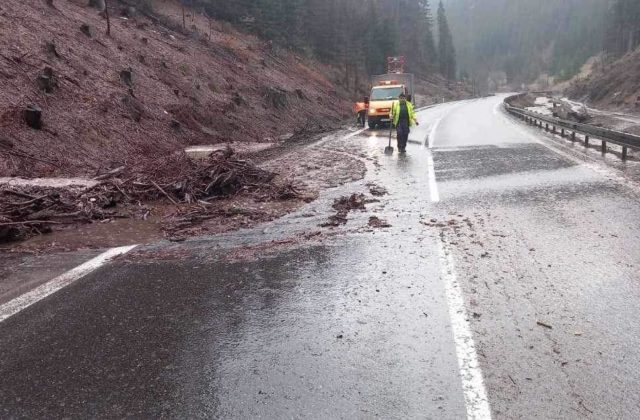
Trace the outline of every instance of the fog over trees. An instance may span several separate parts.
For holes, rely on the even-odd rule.
[[[280,45],[300,51],[329,63],[342,65],[350,72],[360,71],[371,74],[385,72],[387,56],[406,55],[409,70],[424,76],[443,70],[452,79],[456,77],[454,42],[449,30],[445,27],[443,42],[438,46],[436,34],[438,30],[434,15],[439,3],[427,0],[208,0],[182,0],[185,4],[204,10],[212,17],[241,25],[253,32]],[[447,24],[443,8],[442,16],[438,21]],[[442,62],[438,61],[439,53],[444,57]]]
[[[509,81],[515,83],[531,81],[541,74],[546,73],[562,78],[568,78],[576,74],[587,59],[601,51],[603,44],[606,12],[611,6],[613,0],[444,0],[448,13],[458,52],[459,67],[464,71],[481,78],[493,71],[504,71]],[[640,3],[636,0],[622,0],[629,2]]]
[[[530,82],[545,74],[560,80],[568,79],[575,75],[589,58],[604,51],[609,58],[616,58],[640,45],[640,0],[347,0],[181,0],[185,4],[206,12],[209,16],[236,24],[276,44],[342,67],[347,75],[385,72],[386,56],[401,55],[407,56],[408,70],[423,76],[439,73],[450,79],[463,78],[482,83],[496,74],[512,85]],[[154,0],[138,0],[152,5]]]
[[[618,57],[637,48],[640,44],[640,0],[619,0],[610,5],[606,18],[605,49],[607,53],[614,57]]]

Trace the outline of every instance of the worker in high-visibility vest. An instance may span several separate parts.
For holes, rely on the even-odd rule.
[[[393,102],[390,112],[390,118],[397,132],[397,136],[398,148],[400,153],[405,153],[411,126],[419,125],[413,104],[409,101],[404,93],[399,94],[399,100]]]
[[[357,116],[357,124],[362,127],[364,127],[366,122],[366,116],[368,111],[369,105],[369,98],[367,97],[366,96],[363,102],[357,102],[354,107],[354,110]]]

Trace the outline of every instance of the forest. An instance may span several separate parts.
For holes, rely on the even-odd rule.
[[[604,47],[606,52],[610,54],[614,59],[634,50],[640,45],[640,1],[636,0],[617,0],[614,4],[610,6],[607,15],[607,21]]]
[[[385,71],[386,57],[400,55],[407,57],[408,70],[423,77],[438,73],[450,80],[461,79],[474,82],[487,91],[487,81],[496,78],[498,85],[505,83],[514,86],[530,83],[544,75],[559,81],[567,80],[576,75],[587,60],[602,53],[605,59],[614,60],[640,45],[640,1],[634,0],[457,0],[402,0],[181,0],[182,4],[216,19],[229,22],[280,46],[343,68],[347,88],[358,86],[360,78]],[[152,9],[155,0],[136,0]]]
[[[234,0],[183,0],[184,4],[203,11],[213,18],[234,23],[266,39],[272,40],[279,45],[302,52],[328,63],[343,66],[348,74],[374,74],[384,72],[386,68],[386,57],[400,55],[407,57],[408,70],[423,76],[438,72],[453,80],[457,75],[454,41],[448,26],[445,7],[441,4],[434,10],[428,0]]]
[[[448,12],[450,25],[455,38],[461,72],[467,72],[482,80],[493,72],[505,72],[510,84],[528,83],[543,74],[549,74],[559,80],[568,79],[578,73],[582,65],[591,57],[604,52],[614,59],[636,48],[640,42],[640,0],[548,0],[542,1],[520,0],[444,0]]]

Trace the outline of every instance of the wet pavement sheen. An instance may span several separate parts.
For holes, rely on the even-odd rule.
[[[638,325],[640,207],[636,180],[619,183],[619,171],[596,161],[597,170],[582,163],[586,158],[534,130],[520,127],[498,110],[501,97],[441,105],[420,113],[421,126],[413,130],[407,156],[386,156],[381,152],[386,140],[384,131],[368,131],[347,141],[331,139],[316,147],[329,147],[364,159],[369,169],[366,180],[332,190],[303,210],[257,229],[178,244],[159,244],[114,262],[0,324],[0,416],[6,418],[99,417],[232,418],[466,418],[467,409],[443,276],[456,270],[494,418],[638,418],[640,414],[640,331]],[[333,197],[368,191],[368,181],[384,186],[390,194],[367,206],[367,211],[351,213],[346,226],[330,230],[317,227],[328,217]],[[320,231],[334,233],[319,240],[297,240],[275,252],[259,251],[228,258],[233,249]],[[432,155],[440,202],[434,204],[427,162]],[[390,229],[369,229],[366,223],[372,214],[391,223]],[[456,267],[443,267],[440,249],[451,255]],[[434,149],[425,148],[427,135]]]

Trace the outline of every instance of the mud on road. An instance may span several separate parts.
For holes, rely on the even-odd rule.
[[[259,169],[275,175],[269,185],[279,186],[278,191],[284,188],[292,194],[266,194],[264,188],[253,188],[244,185],[232,193],[209,200],[175,204],[179,197],[172,198],[162,187],[155,189],[156,200],[150,202],[132,201],[110,204],[106,210],[101,209],[95,221],[89,218],[65,225],[54,223],[46,225],[47,229],[36,230],[37,235],[25,241],[5,244],[1,250],[17,252],[67,251],[77,249],[112,247],[127,244],[149,243],[163,239],[182,241],[190,237],[216,234],[254,226],[283,216],[316,199],[322,190],[337,187],[363,178],[366,171],[366,160],[371,158],[347,153],[336,149],[335,145],[351,131],[343,130],[333,133],[293,139],[273,148],[249,157],[249,161],[257,160]],[[85,204],[94,205],[95,199],[87,198]],[[65,208],[72,216],[74,208]]]

